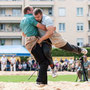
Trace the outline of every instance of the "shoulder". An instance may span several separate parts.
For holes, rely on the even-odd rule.
[[[28,17],[30,18],[28,19],[35,20],[34,16],[30,16],[32,17]]]
[[[51,26],[53,25],[53,21],[52,21],[51,17],[47,16],[48,15],[43,15],[42,24],[46,25],[46,27]]]
[[[44,14],[43,16],[43,20],[47,20],[46,21],[48,20],[52,20],[51,17],[48,16]]]

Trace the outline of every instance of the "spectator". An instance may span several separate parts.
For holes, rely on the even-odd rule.
[[[66,57],[64,61],[65,61],[68,65],[69,61]]]
[[[71,71],[73,71],[74,73],[75,69],[75,62],[73,62],[73,64],[71,66]]]
[[[7,71],[10,71],[10,62],[7,58]]]
[[[36,70],[37,69],[37,65],[36,60],[33,65],[33,66],[32,70]]]
[[[83,64],[85,69],[86,75],[87,78],[88,76],[89,63],[87,60],[87,56],[85,54],[84,56],[83,60],[84,58],[84,63]],[[82,80],[83,71],[81,70],[83,70],[81,66],[81,62],[80,61],[79,66],[77,72],[78,78],[79,76],[79,81],[83,81]]]
[[[29,61],[27,61],[27,71],[30,71],[31,69],[31,62]]]
[[[72,65],[74,61],[72,58],[70,58],[69,63],[70,64]]]
[[[18,71],[19,59],[17,59],[16,64],[16,71]]]
[[[62,66],[62,71],[65,71],[63,70],[67,71],[67,62],[64,62]]]
[[[61,57],[60,61],[62,64],[64,62],[62,58]]]
[[[0,71],[1,69],[1,60],[0,62]]]
[[[27,63],[26,65],[25,60],[22,65],[22,68],[25,72],[27,69]]]
[[[56,73],[59,69],[59,62],[57,62],[56,65],[56,71],[55,69]]]
[[[35,61],[32,57],[32,65],[33,65]]]
[[[22,71],[22,66],[21,62],[19,62],[18,67],[18,71]]]
[[[11,64],[10,65],[11,71],[16,71],[16,59],[14,55],[13,55],[10,59]]]
[[[58,61],[57,58],[55,58],[54,63],[55,66]]]
[[[1,58],[1,69],[2,71],[6,70],[7,60],[7,59],[4,54]]]

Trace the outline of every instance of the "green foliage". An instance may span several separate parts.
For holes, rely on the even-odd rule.
[[[72,56],[77,57],[77,58],[82,56],[82,54],[77,54],[63,50],[57,48],[53,48],[55,49],[52,49],[52,56]],[[85,49],[89,50],[88,51],[88,52],[87,56],[90,57],[90,47],[89,47]]]
[[[88,52],[87,56],[90,57],[90,47],[85,48],[89,51]]]
[[[27,57],[20,57],[22,62],[25,61],[26,62],[28,60],[26,59],[30,57],[25,56]]]

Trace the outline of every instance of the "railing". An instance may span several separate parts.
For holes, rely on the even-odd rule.
[[[53,0],[29,0],[32,1],[55,1]]]
[[[21,0],[0,0],[1,1],[23,1]]]
[[[0,14],[0,17],[5,17],[3,16],[8,17],[21,17],[23,15],[21,14],[15,14],[17,15],[14,14],[12,15]]]
[[[0,32],[21,32],[21,29],[17,29],[13,30],[5,29],[6,30],[2,29],[1,28]]]

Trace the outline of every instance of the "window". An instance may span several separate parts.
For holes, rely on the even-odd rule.
[[[59,16],[66,16],[66,9],[64,8],[59,8]]]
[[[20,25],[18,24],[12,24],[12,31],[20,31]]]
[[[83,24],[83,23],[77,23],[77,31],[83,31],[83,27],[84,29]]]
[[[0,45],[5,45],[5,40],[0,40]]]
[[[65,31],[65,23],[59,23],[59,29],[60,33],[61,31]]]
[[[5,9],[0,9],[0,16],[5,16]]]
[[[21,40],[12,40],[12,45],[21,45]]]
[[[82,47],[83,47],[83,38],[77,38],[77,46]]]
[[[90,23],[89,21],[88,28],[89,28],[88,30],[90,33]]]
[[[21,9],[13,9],[12,11],[12,15],[15,16],[21,16]]]
[[[77,16],[83,16],[83,8],[77,8]]]
[[[88,43],[90,46],[90,36],[88,36]]]
[[[66,1],[64,0],[58,0],[61,1]]]
[[[4,31],[5,29],[5,24],[0,24],[0,31]]]
[[[52,8],[49,8],[48,11],[48,15],[52,15]]]

